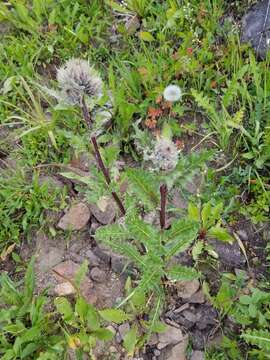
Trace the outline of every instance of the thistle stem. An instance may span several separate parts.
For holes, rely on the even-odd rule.
[[[90,130],[92,126],[92,122],[89,111],[88,112],[87,106],[85,100],[85,99],[82,95],[81,102],[81,107],[84,119],[87,125],[87,126],[89,129]]]
[[[161,202],[160,215],[160,226],[162,230],[164,230],[166,225],[166,211],[167,193],[167,186],[166,184],[162,184],[160,187]]]
[[[95,136],[91,136],[91,140],[94,150],[96,160],[98,167],[102,173],[104,177],[107,184],[108,185],[110,185],[111,181],[111,180],[108,169],[106,167],[102,159],[96,137]],[[89,130],[91,129],[92,123],[90,115],[86,105],[84,97],[83,96],[81,102],[82,114],[83,112],[83,117],[87,125]],[[112,191],[111,194],[120,210],[121,214],[125,216],[126,212],[123,204],[116,192]]]

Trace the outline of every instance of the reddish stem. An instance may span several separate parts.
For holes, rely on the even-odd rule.
[[[162,184],[160,187],[161,202],[160,217],[160,226],[162,230],[165,229],[166,223],[166,210],[167,192],[167,186],[166,184]]]
[[[108,169],[106,167],[103,161],[100,153],[98,144],[95,136],[91,136],[91,140],[94,150],[96,160],[99,168],[103,174],[107,185],[110,185],[111,181]],[[84,119],[90,131],[92,123],[91,118],[86,105],[84,97],[82,97],[81,106]],[[117,192],[112,191],[112,195],[116,203],[119,208],[122,215],[125,215],[126,213],[125,209],[121,200],[117,194],[115,193]]]

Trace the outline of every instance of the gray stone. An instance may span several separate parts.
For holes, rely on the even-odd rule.
[[[99,206],[90,202],[89,207],[93,215],[100,224],[106,225],[112,223],[116,215],[115,208],[114,204],[112,199],[101,199],[99,203]]]
[[[260,58],[265,58],[270,44],[270,4],[268,0],[264,0],[259,2],[252,7],[242,19],[242,34],[241,38],[242,42],[250,42],[256,53]]]
[[[182,315],[189,321],[193,323],[195,323],[197,320],[197,316],[192,312],[188,310],[186,310],[182,312]]]
[[[126,334],[130,329],[130,327],[129,323],[125,323],[121,324],[118,328],[119,335],[121,339],[122,341],[123,339]]]
[[[198,291],[189,298],[186,300],[190,303],[197,304],[201,304],[205,302],[205,298],[202,290],[200,290]]]
[[[245,257],[236,241],[232,244],[226,243],[223,242],[218,240],[213,239],[208,241],[211,244],[218,255],[221,262],[226,265],[229,266],[236,268],[234,267],[240,267],[244,265],[245,265],[246,261]]]
[[[90,218],[91,214],[87,205],[81,202],[79,203],[71,206],[69,210],[66,213],[60,220],[58,223],[58,227],[63,230],[79,230],[86,226]]]
[[[91,279],[95,281],[96,282],[100,283],[104,283],[106,280],[106,273],[102,270],[97,267],[95,267],[91,270],[90,275]]]
[[[193,351],[191,356],[190,360],[203,360],[205,359],[204,354],[204,352],[196,350],[197,351]]]
[[[177,328],[170,326],[167,325],[167,327],[166,331],[158,334],[159,340],[159,344],[158,342],[157,348],[160,350],[169,345],[174,345],[182,341],[183,340],[183,336],[182,331],[178,328]]]
[[[63,260],[65,249],[65,242],[59,242],[57,247],[55,241],[50,239],[42,232],[38,232],[36,239],[36,268],[37,272],[45,273]]]
[[[197,292],[200,286],[200,284],[198,280],[196,278],[195,280],[187,281],[180,281],[175,284],[177,291],[178,296],[184,299],[188,299]]]
[[[166,360],[186,360],[186,352],[188,345],[189,339],[188,341],[188,336],[185,336],[180,343],[177,344],[170,349],[169,350],[166,357],[165,356]]]
[[[248,241],[248,235],[246,231],[241,229],[241,230],[236,231],[236,232],[241,239],[241,240],[246,241]]]
[[[92,250],[88,250],[85,252],[85,256],[89,262],[89,265],[90,267],[97,266],[100,264],[100,259],[94,254]]]

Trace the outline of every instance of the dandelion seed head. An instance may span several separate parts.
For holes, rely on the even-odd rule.
[[[182,92],[179,86],[175,85],[170,85],[166,87],[163,93],[164,98],[166,101],[175,102],[181,99],[182,93]]]
[[[93,67],[90,66],[86,60],[78,59],[71,59],[65,63],[62,67],[58,69],[57,73],[57,77],[58,83],[61,89],[61,93],[64,100],[68,103],[72,105],[79,104],[83,95],[100,98],[102,95],[102,81],[100,77]]]
[[[174,143],[170,140],[165,138],[161,138],[156,142],[152,158],[152,163],[153,161],[154,166],[160,170],[167,171],[171,171],[176,167],[178,160],[178,150]]]

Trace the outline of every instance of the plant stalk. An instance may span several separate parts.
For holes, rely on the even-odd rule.
[[[95,136],[91,136],[90,138],[93,146],[96,160],[98,167],[101,171],[102,172],[104,177],[107,184],[108,185],[110,185],[111,181],[111,180],[108,169],[106,167],[102,159],[96,137]],[[86,105],[84,97],[82,97],[81,103],[81,107],[83,115],[83,117],[87,125],[89,130],[91,130],[92,123],[90,115]],[[112,191],[111,194],[120,210],[121,214],[124,216],[126,213],[124,206],[121,200],[117,194],[116,192]]]
[[[164,230],[166,225],[166,211],[167,193],[167,186],[166,184],[162,184],[160,187],[161,202],[160,215],[160,226],[162,230]]]

